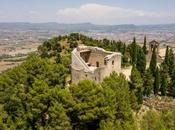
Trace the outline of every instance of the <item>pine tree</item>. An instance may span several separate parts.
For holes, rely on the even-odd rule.
[[[146,43],[147,43],[146,36],[144,38],[144,44],[142,48],[145,55],[147,54],[147,50]]]
[[[155,73],[157,65],[157,59],[156,48],[154,46],[153,50],[152,57],[151,56],[150,66],[149,66],[153,76],[155,76]]]
[[[160,75],[159,68],[157,67],[155,76],[154,85],[154,94],[157,95],[159,91],[160,87]]]
[[[150,69],[146,70],[144,77],[144,84],[143,82],[144,90],[144,95],[146,96],[150,96],[151,92],[152,94],[153,88],[153,79]]]
[[[145,71],[146,65],[146,57],[142,49],[140,48],[138,48],[137,59],[137,61],[136,66],[141,75],[142,77]]]

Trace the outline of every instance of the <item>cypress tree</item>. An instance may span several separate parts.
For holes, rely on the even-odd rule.
[[[168,87],[168,77],[169,79],[168,72],[168,68],[166,64],[164,62],[161,67],[161,89],[160,87],[161,94],[162,96],[166,96]]]
[[[168,66],[169,70],[169,74],[172,78],[173,75],[172,74],[173,71],[171,71],[175,69],[175,59],[174,54],[172,49],[170,49],[169,52],[169,68]]]
[[[157,95],[159,91],[160,87],[160,75],[159,68],[157,67],[155,75],[154,86],[154,94]]]
[[[143,97],[142,98],[143,94],[143,81],[141,77],[140,73],[134,65],[132,68],[130,79],[130,86],[131,92],[132,90],[135,94],[137,98],[138,104],[141,104],[143,100],[142,101]]]
[[[161,90],[161,95],[164,96],[166,95],[166,91],[167,91],[168,84],[166,76],[167,75],[163,73],[161,77],[162,77]]]
[[[132,46],[132,64],[135,65],[137,61],[137,49],[136,38],[134,36]]]
[[[157,65],[157,59],[156,48],[154,46],[153,50],[152,57],[151,56],[150,67],[149,65],[152,75],[155,76],[155,72]]]
[[[122,52],[123,56],[126,52],[126,44],[124,42],[123,47],[123,54]]]
[[[170,91],[169,91],[171,96],[175,97],[175,68],[172,72],[171,80],[170,87]]]
[[[169,47],[167,45],[166,50],[166,52],[164,62],[167,66],[168,68],[169,66]]]
[[[144,44],[142,48],[145,55],[147,54],[147,50],[146,43],[147,43],[146,36],[144,38]]]
[[[140,48],[138,48],[137,59],[137,61],[136,66],[141,75],[142,77],[145,71],[146,65],[146,57],[142,49]]]
[[[144,89],[144,95],[146,96],[150,96],[151,92],[152,94],[153,86],[153,79],[150,69],[146,70],[144,77],[144,85],[143,83]]]

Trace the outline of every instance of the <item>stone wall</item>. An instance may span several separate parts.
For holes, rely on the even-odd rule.
[[[97,82],[102,82],[105,77],[108,76],[114,71],[118,73],[122,72],[121,71],[121,54],[119,53],[114,53],[106,51],[100,48],[91,47],[87,47],[87,48],[83,46],[84,49],[86,49],[84,52],[83,49],[79,48],[74,50],[72,53],[72,62],[71,67],[72,79],[72,83],[77,83],[81,80],[86,80],[84,79],[93,80]],[[99,64],[99,66],[97,66],[97,61]],[[89,51],[87,50],[88,48],[89,50]]]

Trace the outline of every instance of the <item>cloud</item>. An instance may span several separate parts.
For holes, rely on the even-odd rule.
[[[79,6],[81,7],[73,8],[69,8],[59,9],[57,12],[57,18],[58,18],[60,22],[66,22],[70,23],[70,21],[74,23],[79,22],[90,22],[100,24],[106,23],[110,24],[123,22],[128,23],[136,22],[135,21],[137,17],[137,21],[144,21],[143,18],[159,18],[161,17],[160,13],[157,13],[139,10],[123,8],[115,6],[102,5],[98,4],[93,4],[93,3],[91,4],[86,4]]]

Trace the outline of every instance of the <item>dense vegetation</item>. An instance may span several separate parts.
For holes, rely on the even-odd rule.
[[[77,33],[74,33],[67,36],[59,36],[46,41],[38,48],[38,54],[31,54],[24,63],[19,66],[4,72],[0,75],[0,130],[73,130],[136,130],[138,127],[134,113],[138,112],[143,102],[143,97],[148,97],[151,95],[162,95],[175,96],[175,78],[174,55],[171,49],[167,48],[166,56],[164,62],[158,67],[156,62],[155,49],[154,50],[149,69],[146,69],[146,57],[147,51],[146,46],[146,37],[145,37],[143,49],[138,45],[135,38],[132,43],[127,46],[120,41],[111,41],[106,39],[100,40],[96,40]],[[81,81],[77,84],[70,84],[70,71],[69,67],[70,63],[70,53],[77,45],[82,44],[101,47],[107,50],[114,51],[120,51],[123,55],[122,60],[123,67],[130,65],[133,65],[130,81],[127,81],[124,75],[113,73],[108,77],[105,78],[103,82],[98,84],[93,81]],[[165,110],[160,113],[160,115],[150,110],[144,117],[140,124],[143,130],[170,130],[175,128],[175,111]]]

